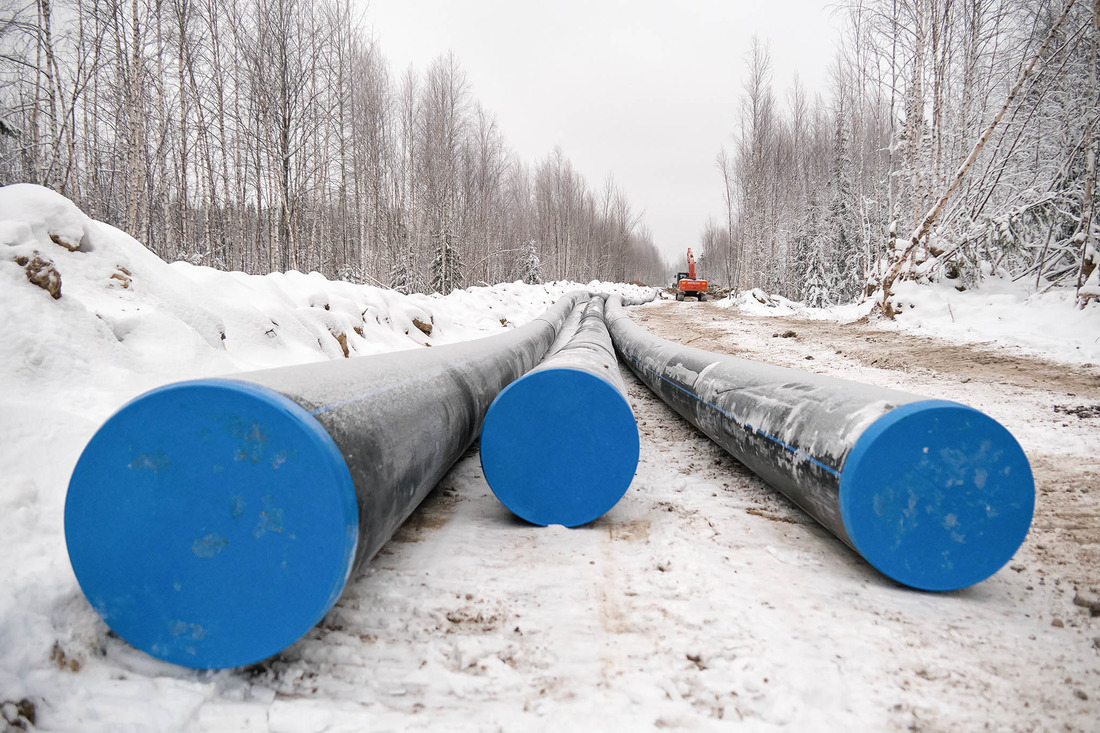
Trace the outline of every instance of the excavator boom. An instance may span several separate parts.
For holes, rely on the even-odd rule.
[[[696,277],[696,262],[692,250],[688,247],[687,254],[688,271],[684,273],[678,273],[676,299],[681,302],[688,296],[694,296],[700,301],[705,301],[707,297],[708,281]]]

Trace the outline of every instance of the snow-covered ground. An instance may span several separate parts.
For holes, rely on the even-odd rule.
[[[363,356],[481,337],[523,324],[576,284],[507,284],[437,296],[411,296],[294,273],[258,277],[160,261],[122,232],[87,218],[63,198],[34,186],[0,188],[0,554],[0,703],[8,721],[33,708],[39,730],[89,731],[636,730],[663,728],[827,731],[1096,730],[1100,712],[1100,622],[1084,606],[1100,584],[1100,368],[1100,307],[1077,311],[1061,292],[1029,297],[1022,287],[996,283],[981,291],[913,290],[905,299],[917,304],[894,323],[865,318],[857,309],[811,312],[792,304],[659,302],[632,310],[639,322],[668,339],[974,404],[1004,423],[1020,439],[1036,470],[1039,498],[1032,534],[1010,566],[973,588],[944,595],[898,588],[695,431],[623,370],[642,436],[641,462],[632,489],[610,513],[582,529],[538,528],[515,519],[495,500],[482,476],[475,449],[466,455],[377,557],[351,581],[339,603],[317,628],[277,657],[246,669],[200,672],[167,665],[134,650],[110,633],[80,593],[65,553],[62,514],[68,478],[84,444],[112,412],[135,395],[165,382],[310,361]],[[60,299],[50,296],[51,278],[60,280]]]
[[[1006,346],[1027,354],[1072,364],[1084,365],[1100,363],[1100,315],[1095,304],[1085,309],[1075,307],[1076,296],[1072,288],[1034,288],[1031,284],[991,275],[975,290],[960,291],[948,280],[928,285],[902,281],[894,287],[899,313],[894,321],[880,320],[879,328],[931,335],[960,343]],[[720,301],[718,306],[737,309],[745,315],[773,316],[793,316],[805,319],[848,323],[867,317],[875,307],[875,301],[827,308],[812,308],[754,289]]]

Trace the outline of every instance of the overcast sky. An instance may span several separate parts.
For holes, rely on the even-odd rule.
[[[796,72],[810,90],[825,89],[827,67],[835,53],[839,21],[825,3],[811,0],[766,0],[756,3],[733,0],[619,0],[552,0],[359,0],[365,7],[364,19],[396,74],[411,64],[422,73],[434,58],[453,50],[470,81],[474,97],[496,115],[508,145],[529,164],[544,159],[557,145],[597,191],[610,172],[644,219],[660,249],[671,260],[697,244],[708,216],[723,220],[722,183],[714,161],[722,145],[728,146],[736,123],[747,49],[754,34],[769,43],[778,95],[784,95]]]

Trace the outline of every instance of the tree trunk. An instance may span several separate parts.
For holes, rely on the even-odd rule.
[[[932,227],[1001,120],[1030,76],[1036,64],[1044,54],[1071,10],[1075,0],[1068,0],[1066,6],[1038,50],[1024,67],[1004,103],[973,147],[965,161],[961,164],[949,186],[945,189],[935,204],[925,215],[916,228],[911,232],[909,244],[888,272],[882,283],[883,296],[882,301],[883,311],[890,317],[894,316],[890,300],[893,284],[902,272],[909,258],[929,233]]]

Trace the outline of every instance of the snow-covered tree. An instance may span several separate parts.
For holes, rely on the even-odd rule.
[[[950,278],[965,287],[993,271],[1041,283],[1083,284],[1089,262],[1084,254],[1097,247],[1093,233],[1100,134],[1100,30],[1096,4],[1071,0],[975,0],[960,4],[937,0],[850,0],[847,33],[831,70],[829,94],[807,95],[796,82],[783,110],[772,98],[766,49],[756,43],[748,56],[741,114],[734,132],[735,148],[718,159],[731,255],[737,248],[736,286],[776,288],[789,297],[801,297],[816,244],[820,244],[822,276],[829,300],[845,301],[888,288],[897,277]],[[812,193],[821,205],[821,243],[801,230]]]
[[[203,264],[255,272],[292,268],[422,290],[434,260],[436,285],[450,290],[466,281],[514,279],[523,272],[522,256],[506,243],[540,240],[542,277],[665,280],[667,266],[639,224],[619,188],[609,207],[560,151],[541,162],[520,160],[509,147],[493,113],[479,104],[457,58],[450,54],[394,77],[379,47],[357,19],[353,0],[133,0],[85,2],[15,2],[0,13],[0,183],[35,182],[63,192],[96,217],[127,230],[165,260],[199,252]],[[541,190],[531,172],[536,166],[552,173]],[[403,264],[395,263],[394,242],[401,242]]]
[[[415,248],[406,245],[400,253],[394,260],[389,274],[388,283],[391,288],[400,293],[407,294],[423,292],[425,288],[423,279],[416,265],[417,261]]]
[[[851,162],[848,152],[848,142],[844,127],[844,115],[842,109],[836,116],[831,173],[829,181],[829,200],[823,228],[820,234],[823,238],[825,282],[830,294],[828,300],[832,303],[842,303],[854,301],[862,291],[862,278],[861,245],[857,238],[855,195],[849,174]]]
[[[791,293],[801,301],[816,307],[827,304],[828,300],[828,291],[825,278],[824,257],[822,242],[821,222],[822,214],[816,191],[811,190],[801,219],[793,241],[794,252],[792,266],[798,281],[797,290]]]
[[[802,301],[812,307],[821,307],[836,304],[835,290],[830,282],[825,270],[824,257],[820,248],[815,245],[811,250],[807,259],[802,291]]]
[[[431,289],[436,292],[447,294],[458,288],[462,287],[462,277],[463,264],[458,250],[453,241],[451,236],[445,234],[438,237],[431,266]]]
[[[542,283],[541,261],[539,255],[536,242],[530,239],[524,250],[523,257],[523,272],[522,281],[528,284],[538,284]]]

